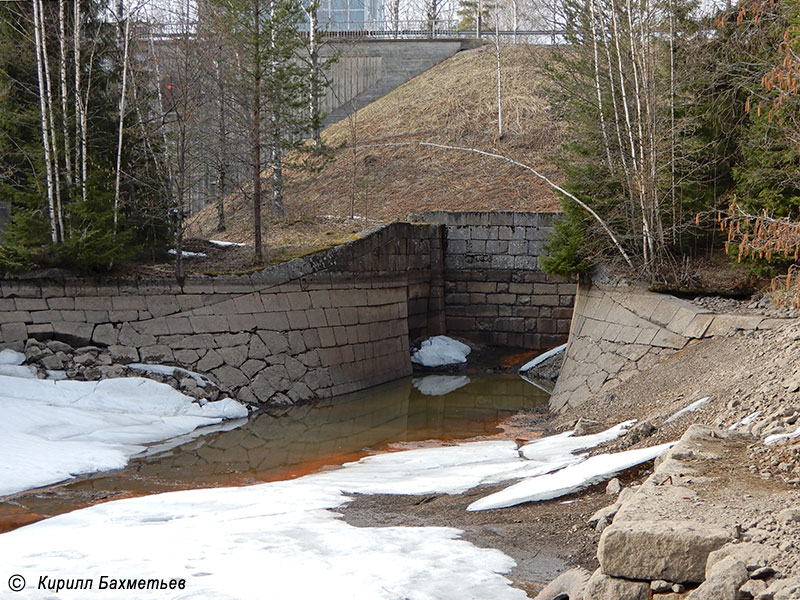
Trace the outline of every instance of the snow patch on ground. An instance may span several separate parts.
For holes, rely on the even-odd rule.
[[[412,379],[412,385],[421,393],[425,395],[436,396],[445,395],[462,387],[470,383],[470,378],[466,376],[430,375]]]
[[[243,247],[247,245],[243,243],[239,243],[217,240],[208,240],[210,244],[215,246],[224,248],[225,247]]]
[[[597,455],[553,473],[526,479],[501,491],[478,500],[468,506],[467,511],[475,511],[504,508],[527,502],[547,500],[569,494],[609,478],[614,474],[655,458],[673,446],[673,442],[652,447],[626,451],[618,453]]]
[[[676,420],[685,414],[689,412],[693,412],[698,409],[701,405],[705,404],[710,398],[708,397],[704,397],[694,402],[682,409],[678,411],[666,420],[665,423],[670,423]]]
[[[422,342],[419,349],[415,350],[411,356],[411,361],[426,367],[436,367],[464,363],[471,350],[469,346],[446,336],[434,336]]]
[[[566,343],[541,354],[535,357],[519,369],[519,372],[525,372],[531,369],[552,357],[565,351],[567,347]]]
[[[126,464],[129,457],[144,451],[146,444],[186,434],[200,427],[218,424],[224,420],[247,417],[247,408],[230,398],[201,405],[167,385],[143,378],[120,378],[91,382],[24,379],[0,375],[0,464],[0,496],[62,481],[78,474],[120,468]]]
[[[740,427],[745,427],[749,425],[757,419],[761,415],[761,411],[758,410],[745,417],[740,421],[730,426],[728,430],[735,430]]]
[[[395,494],[460,493],[481,484],[559,471],[523,481],[500,493],[511,503],[521,502],[521,494],[533,499],[576,488],[660,454],[670,445],[584,459],[571,453],[575,449],[584,449],[622,435],[633,422],[627,422],[593,436],[573,436],[571,432],[526,445],[528,457],[512,441],[485,441],[370,456],[339,468],[286,481],[243,487],[184,491],[109,502],[42,521],[0,536],[0,562],[9,573],[18,573],[33,581],[44,572],[50,577],[75,577],[75,564],[80,564],[82,578],[99,576],[186,578],[186,590],[172,592],[137,590],[137,598],[261,599],[265,597],[290,598],[452,600],[479,598],[522,600],[527,596],[503,576],[513,568],[514,561],[497,550],[479,548],[459,538],[460,530],[438,527],[351,527],[330,510],[349,502],[348,493]],[[128,598],[130,593],[107,590],[108,598]],[[38,598],[36,590],[14,594],[18,598]],[[478,502],[497,505],[497,494]]]
[[[0,351],[0,365],[22,365],[25,360],[25,355],[19,352],[7,348]]]
[[[179,367],[150,363],[132,363],[125,366],[132,369],[169,376],[173,376],[175,372],[183,373],[189,376],[197,382],[198,386],[203,387],[210,385],[213,387],[217,387],[210,379],[200,374]]]
[[[0,536],[0,564],[36,582],[38,573],[56,577],[71,577],[79,563],[81,578],[102,576],[186,578],[186,590],[173,592],[137,590],[136,598],[184,598],[260,600],[266,597],[283,598],[458,600],[465,598],[524,600],[527,596],[504,577],[516,563],[498,550],[480,548],[459,539],[460,530],[440,527],[352,527],[331,510],[349,501],[341,490],[369,490],[400,454],[420,455],[418,450],[381,456],[331,472],[243,488],[225,488],[185,491],[105,503],[46,520]],[[130,598],[130,592],[106,591],[104,598]],[[39,598],[41,593],[33,590],[14,595],[20,598]],[[415,460],[407,465],[413,471],[421,465]],[[513,451],[502,455],[511,459]]]
[[[182,251],[181,254],[183,258],[205,258],[207,255],[204,253],[200,252]],[[175,256],[177,255],[177,251],[174,249],[170,249],[168,252],[170,255]]]
[[[772,435],[768,436],[763,440],[766,445],[771,445],[781,440],[788,439],[792,439],[800,437],[800,426],[794,431],[789,433],[777,434]]]

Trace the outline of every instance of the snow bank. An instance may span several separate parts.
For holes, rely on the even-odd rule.
[[[520,366],[519,372],[526,372],[548,359],[565,351],[567,347],[566,343],[537,356],[521,367]]]
[[[22,365],[25,360],[25,355],[19,352],[7,348],[0,351],[0,365]]]
[[[509,507],[526,502],[548,500],[574,492],[609,478],[614,474],[655,458],[673,446],[674,442],[651,447],[610,454],[604,454],[591,457],[578,464],[572,465],[556,472],[524,480],[501,491],[478,500],[468,506],[467,511],[476,511]]]
[[[270,598],[324,598],[332,600],[368,599],[461,600],[465,598],[491,598],[501,600],[524,600],[527,596],[502,575],[513,569],[514,561],[498,550],[480,548],[459,539],[460,530],[440,527],[353,527],[341,520],[333,510],[349,500],[339,489],[348,486],[335,476],[352,470],[347,467],[333,473],[247,487],[184,491],[106,503],[55,517],[0,536],[0,562],[9,573],[18,573],[35,583],[39,576],[95,578],[102,576],[186,579],[185,590],[165,591],[136,590],[138,599],[192,598],[244,600]],[[104,590],[103,598],[131,598],[130,592]],[[32,589],[14,595],[18,598],[40,598],[42,592]],[[80,565],[80,575],[75,574],[76,563]]]
[[[694,402],[682,409],[678,411],[666,420],[664,424],[672,422],[676,420],[680,417],[689,412],[693,412],[710,399],[709,397],[704,397]]]
[[[189,376],[197,382],[198,386],[203,387],[209,385],[213,387],[218,387],[208,378],[195,372],[179,367],[150,363],[131,363],[125,366],[132,369],[169,376],[173,376],[175,372],[183,373]]]
[[[419,349],[415,350],[411,356],[411,361],[415,363],[428,367],[436,367],[462,363],[466,363],[466,358],[471,351],[469,346],[446,336],[435,336],[422,342]]]
[[[186,434],[200,427],[217,424],[224,420],[247,417],[247,408],[230,398],[201,405],[167,385],[143,378],[121,378],[90,382],[23,379],[0,375],[0,496],[65,480],[75,475],[123,467],[130,456],[142,452],[146,444]]]
[[[211,244],[215,246],[224,248],[225,247],[243,247],[247,245],[243,243],[238,243],[225,241],[215,240],[208,240]]]
[[[527,459],[512,441],[486,441],[371,456],[337,469],[289,480],[246,487],[184,491],[105,503],[52,518],[0,536],[0,562],[9,573],[18,573],[35,582],[42,573],[52,578],[73,576],[77,558],[80,562],[80,577],[98,579],[102,576],[186,579],[186,589],[174,592],[137,590],[136,598],[207,598],[239,600],[285,598],[455,600],[482,598],[522,600],[527,596],[502,575],[513,569],[514,561],[497,550],[479,548],[459,538],[460,530],[438,527],[351,527],[332,510],[348,502],[347,493],[399,494],[460,493],[477,485],[564,470],[523,481],[503,492],[506,505],[559,493],[644,461],[664,452],[668,445],[587,459],[570,453],[576,448],[586,448],[624,433],[630,422],[592,436],[557,435],[525,446],[534,459]],[[497,494],[475,503],[470,510],[499,505]],[[104,598],[130,598],[129,592],[105,591]],[[39,598],[33,589],[15,594],[16,598]]]
[[[181,254],[183,258],[205,258],[207,255],[204,253],[200,252],[182,251]],[[177,255],[177,251],[174,249],[170,249],[168,252],[170,255],[175,256]]]
[[[800,437],[800,426],[795,431],[788,433],[776,434],[768,436],[763,440],[766,445],[770,445],[784,439],[792,439]]]
[[[445,395],[462,387],[470,383],[470,378],[466,376],[430,375],[412,379],[412,386],[425,395],[436,396]]]
[[[759,410],[750,414],[739,421],[730,426],[728,430],[735,430],[740,427],[745,427],[749,425],[757,419],[761,415],[761,411]]]

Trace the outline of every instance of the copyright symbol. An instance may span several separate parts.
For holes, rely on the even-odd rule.
[[[15,592],[22,591],[25,587],[26,583],[25,579],[22,575],[16,574],[10,577],[8,581],[8,585],[11,590]]]

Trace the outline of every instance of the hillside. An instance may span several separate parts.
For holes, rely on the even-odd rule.
[[[505,136],[497,140],[496,61],[492,45],[480,49],[461,52],[323,132],[324,141],[336,149],[332,160],[316,173],[287,169],[286,221],[272,220],[268,204],[265,210],[266,246],[291,253],[295,231],[302,232],[305,248],[315,241],[321,246],[361,228],[348,218],[351,213],[371,221],[387,221],[430,210],[496,210],[547,211],[560,209],[557,198],[542,182],[518,167],[476,154],[421,147],[407,144],[422,141],[476,148],[500,153],[532,166],[560,182],[560,175],[550,158],[561,137],[561,126],[553,120],[533,66],[545,49],[525,46],[507,47],[502,51]],[[190,221],[189,236],[214,237],[245,243],[252,243],[251,206],[241,193],[227,199],[228,229],[222,234],[216,233],[216,208],[209,205]]]

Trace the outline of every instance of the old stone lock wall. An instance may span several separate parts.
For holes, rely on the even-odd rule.
[[[173,279],[7,279],[0,282],[0,346],[21,349],[28,338],[62,340],[77,346],[93,345],[107,347],[118,362],[152,362],[174,364],[210,375],[225,390],[248,402],[286,404],[356,391],[411,374],[410,341],[446,332],[483,342],[541,348],[562,338],[546,333],[529,333],[526,328],[539,326],[538,317],[506,316],[518,301],[528,310],[537,303],[537,292],[550,311],[554,295],[537,286],[541,277],[535,262],[509,265],[489,279],[482,264],[453,268],[460,239],[447,240],[452,227],[431,223],[393,223],[376,229],[346,245],[249,274],[187,277],[182,285]],[[493,286],[493,292],[462,292],[482,295],[459,300],[457,290],[473,281]],[[464,312],[472,302],[484,312],[470,316],[476,327],[461,326]],[[526,294],[499,290],[514,283],[525,284]],[[527,235],[538,235],[532,220]]]

